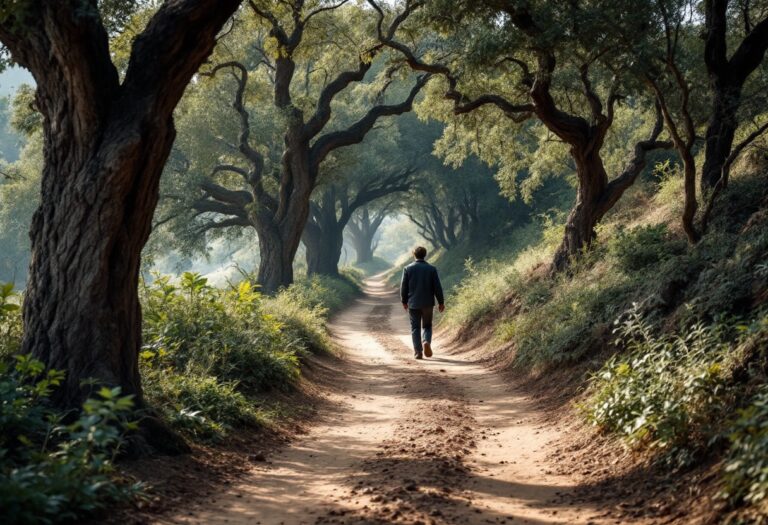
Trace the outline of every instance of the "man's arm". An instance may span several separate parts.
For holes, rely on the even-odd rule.
[[[435,296],[437,300],[439,307],[439,311],[443,312],[445,303],[443,290],[437,269],[434,269],[433,276],[433,283],[435,292]]]
[[[407,309],[408,297],[409,292],[408,285],[407,269],[404,268],[401,281],[400,288],[400,292],[401,302],[406,310]]]

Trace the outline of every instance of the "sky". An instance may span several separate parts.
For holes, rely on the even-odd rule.
[[[4,97],[10,95],[16,91],[20,85],[24,83],[33,84],[34,82],[32,77],[27,70],[17,67],[12,67],[0,73],[0,97]]]

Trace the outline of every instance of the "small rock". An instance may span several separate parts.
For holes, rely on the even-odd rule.
[[[266,457],[264,453],[262,452],[257,452],[259,453],[251,454],[249,457],[250,461],[255,462],[264,462],[266,461]]]

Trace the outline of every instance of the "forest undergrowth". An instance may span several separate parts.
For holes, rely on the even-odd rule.
[[[582,418],[600,433],[611,435],[642,457],[671,472],[682,472],[709,459],[718,462],[716,495],[726,509],[746,509],[748,516],[765,516],[768,510],[768,271],[768,189],[764,158],[754,155],[743,163],[715,207],[716,218],[699,244],[689,246],[678,223],[682,178],[674,164],[657,165],[655,177],[635,186],[599,228],[594,246],[566,272],[552,279],[545,268],[557,246],[562,227],[551,221],[540,223],[539,231],[523,229],[518,244],[483,261],[483,253],[494,248],[469,246],[464,250],[465,270],[452,291],[444,324],[464,337],[492,331],[492,346],[511,356],[507,361],[513,372],[540,378],[567,367],[584,371],[574,399]],[[457,266],[457,252],[445,255],[435,264],[448,269]]]
[[[272,297],[262,295],[250,275],[225,288],[212,287],[200,274],[185,273],[178,278],[156,275],[140,284],[144,322],[140,363],[146,406],[187,441],[215,446],[232,433],[272,428],[297,408],[276,400],[270,392],[289,392],[298,386],[306,358],[335,351],[326,329],[326,319],[360,293],[360,273],[345,271],[340,279],[325,277],[304,278]],[[120,471],[118,459],[130,450],[131,436],[139,429],[145,410],[136,410],[133,396],[123,396],[119,389],[97,389],[85,403],[80,415],[63,414],[53,407],[49,397],[64,378],[63,371],[45,371],[42,363],[26,355],[19,355],[21,338],[21,296],[8,284],[0,289],[0,503],[4,518],[13,523],[52,523],[83,518],[120,503],[145,498],[149,489]]]

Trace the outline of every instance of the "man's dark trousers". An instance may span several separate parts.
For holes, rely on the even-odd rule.
[[[420,355],[423,351],[423,346],[422,341],[428,341],[431,345],[432,335],[432,323],[434,306],[419,308],[409,308],[409,314],[412,338],[414,350],[416,354]]]

